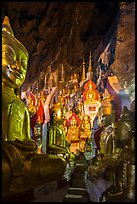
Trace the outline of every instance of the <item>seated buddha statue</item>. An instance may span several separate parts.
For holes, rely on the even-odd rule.
[[[101,126],[103,126],[102,133],[101,131],[99,144],[100,146],[100,154],[102,154],[104,156],[108,157],[114,153],[115,151],[115,126],[114,128],[115,124],[115,118],[114,114],[116,114],[110,109],[105,109],[105,111],[103,106],[102,109],[103,112],[101,113],[103,114],[101,118],[103,119],[99,122],[101,122]]]
[[[70,77],[69,84],[74,82],[73,81],[73,79],[74,81],[73,76],[72,74]]]
[[[92,159],[92,163],[90,166],[90,173],[89,173],[91,178],[99,179],[99,174],[102,178],[103,177],[105,168],[107,169],[107,167],[112,165],[113,166],[115,160],[118,158],[120,150],[116,148],[115,139],[115,129],[113,125],[112,126],[112,121],[110,115],[107,115],[103,116],[100,126],[102,126],[99,130],[98,134],[99,134],[97,137],[96,133],[94,136],[98,151],[97,155],[93,158]],[[108,181],[112,182],[112,178]],[[96,138],[98,137],[98,139]],[[112,172],[111,170],[110,172]]]
[[[124,106],[122,114],[119,120],[117,121],[116,126],[116,143],[117,147],[121,149],[121,151],[118,158],[115,162],[114,164],[113,175],[114,173],[113,179],[113,183],[111,187],[103,193],[100,199],[101,202],[117,202],[121,201],[122,202],[135,202],[135,123],[134,118],[132,112],[125,107]]]
[[[47,153],[50,154],[59,155],[64,158],[67,162],[74,159],[74,156],[69,150],[66,146],[65,142],[66,138],[66,126],[63,124],[65,123],[63,110],[62,104],[59,102],[55,104],[53,109],[52,110],[53,117],[50,118],[52,118],[51,120],[49,129],[48,134],[47,141],[48,139],[47,146]]]
[[[90,117],[89,116],[85,114],[83,117],[81,124],[81,126],[80,131],[81,129],[80,134],[80,144],[81,150],[83,153],[85,145],[86,144],[86,140],[90,139],[91,133],[91,128]]]
[[[79,150],[79,126],[77,125],[77,121],[75,117],[72,117],[71,121],[70,122],[70,126],[68,128],[66,139],[66,140],[70,145],[70,151],[74,153],[75,155],[77,151],[78,148]]]
[[[92,102],[92,101],[96,99],[95,92],[94,93],[92,85],[93,84],[89,83],[87,92],[86,93],[86,98],[85,103],[88,104]]]
[[[71,121],[70,126],[68,129],[68,131],[66,139],[70,142],[74,141],[78,141],[79,139],[79,127],[77,125],[77,121],[74,116]]]
[[[54,180],[61,178],[64,172],[66,167],[66,163],[64,159],[58,158],[57,156],[40,154],[36,154],[37,147],[36,143],[31,139],[30,134],[30,121],[29,112],[26,106],[16,94],[24,82],[26,76],[28,60],[28,53],[25,47],[15,38],[9,22],[9,18],[5,16],[2,28],[2,194],[3,198],[17,194],[15,193],[23,192],[26,190],[31,189],[41,184]]]
[[[91,134],[91,128],[90,117],[89,116],[85,114],[83,117],[83,119],[81,125],[81,134],[80,138],[86,138],[84,139],[89,138],[90,138]]]

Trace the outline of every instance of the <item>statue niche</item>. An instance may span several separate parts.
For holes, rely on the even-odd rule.
[[[84,86],[85,91],[83,92],[84,102],[87,104],[91,103],[93,100],[98,100],[98,94],[96,90],[95,91],[96,86],[94,82],[90,79]]]
[[[96,84],[90,79],[84,86],[85,91],[83,92],[84,108],[85,114],[86,114],[90,117],[91,123],[92,127],[93,125],[94,118],[95,118],[100,106],[101,106],[100,99],[98,92],[94,89],[96,89]]]
[[[38,185],[54,180],[60,179],[64,172],[66,167],[66,163],[64,159],[58,158],[57,156],[40,154],[36,154],[37,147],[36,143],[31,139],[30,134],[30,119],[29,112],[26,106],[16,94],[16,93],[20,91],[20,88],[24,82],[27,70],[28,58],[28,53],[26,49],[14,36],[13,32],[9,23],[8,17],[6,16],[3,23],[2,28],[2,195],[4,199],[8,196],[14,195],[18,192],[22,192],[28,189],[33,188]]]

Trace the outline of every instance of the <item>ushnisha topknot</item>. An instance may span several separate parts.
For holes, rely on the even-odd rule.
[[[12,39],[18,44],[20,48],[27,56],[29,59],[29,55],[27,50],[22,43],[15,38],[14,35],[13,31],[10,25],[9,19],[6,15],[4,18],[4,20],[2,24],[2,38],[5,38]],[[3,42],[3,39],[2,40]]]
[[[9,18],[6,16],[5,15],[4,20],[2,26],[2,31],[3,31],[13,36],[14,38],[14,34],[11,27],[9,22]]]

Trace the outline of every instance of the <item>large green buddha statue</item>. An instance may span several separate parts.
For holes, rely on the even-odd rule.
[[[30,134],[30,126],[29,113],[27,108],[17,95],[19,92],[21,86],[24,82],[27,70],[28,58],[28,53],[26,49],[14,36],[13,32],[9,23],[8,17],[5,17],[2,27],[2,185],[3,197],[9,196],[15,193],[24,191],[28,189],[49,181],[56,180],[61,178],[66,168],[66,164],[65,160],[52,155],[36,154],[37,144],[31,139]]]

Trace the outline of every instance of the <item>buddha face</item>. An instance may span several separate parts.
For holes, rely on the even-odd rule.
[[[74,73],[74,77],[72,78],[77,79],[77,75],[78,74]]]
[[[71,126],[77,126],[77,122],[75,118],[72,118],[71,122]]]
[[[78,89],[77,85],[74,85],[74,91],[77,91]]]
[[[73,80],[73,76],[72,74],[70,79]]]
[[[91,90],[92,90],[92,86],[91,82],[88,86],[88,89]]]
[[[88,121],[89,117],[88,119],[88,115],[84,115],[83,121],[84,119],[84,121]]]
[[[26,74],[28,61],[28,56],[23,48],[23,46],[13,37],[9,35],[3,35],[2,38],[2,80],[7,83],[10,87],[16,88],[20,88],[20,87],[24,82]]]

